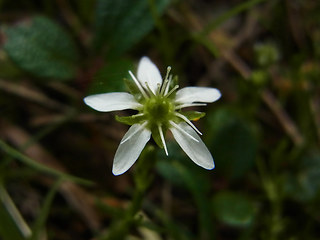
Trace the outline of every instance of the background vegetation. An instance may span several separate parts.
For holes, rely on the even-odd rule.
[[[0,238],[6,240],[39,239],[205,239],[291,239],[320,239],[320,204],[320,97],[319,93],[320,21],[320,2],[315,0],[228,0],[95,0],[53,0],[49,1],[27,0],[0,0]],[[125,174],[115,177],[111,172],[114,153],[127,127],[115,121],[113,113],[98,113],[85,106],[82,99],[89,94],[125,90],[122,79],[128,77],[128,70],[135,72],[138,60],[144,55],[149,56],[165,75],[166,66],[172,66],[174,74],[179,76],[180,85],[211,86],[221,90],[223,98],[205,108],[207,116],[195,123],[203,133],[203,138],[215,159],[216,169],[208,171],[194,165],[182,151],[172,137],[168,133],[169,157],[151,143],[134,166]]]

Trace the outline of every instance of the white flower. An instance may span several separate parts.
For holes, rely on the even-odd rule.
[[[182,108],[196,106],[204,106],[219,99],[221,95],[218,89],[203,87],[187,87],[176,91],[179,86],[173,84],[174,80],[169,73],[171,68],[169,66],[164,82],[157,67],[152,63],[148,57],[143,57],[139,63],[137,74],[137,78],[129,71],[134,83],[129,84],[132,94],[121,92],[98,94],[85,97],[84,102],[89,106],[98,111],[105,112],[129,109],[137,110],[138,114],[128,117],[118,117],[119,121],[132,125],[121,141],[115,155],[112,171],[114,175],[120,175],[129,169],[137,159],[152,135],[155,141],[159,146],[164,148],[166,155],[168,155],[164,135],[169,128],[177,142],[194,163],[206,169],[214,169],[214,161],[209,151],[199,136],[200,132],[190,121],[204,116],[204,113],[187,111],[181,111]]]

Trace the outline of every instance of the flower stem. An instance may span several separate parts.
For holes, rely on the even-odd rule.
[[[152,169],[155,164],[155,148],[152,146],[147,146],[139,158],[134,172],[134,176],[135,188],[132,201],[122,217],[112,226],[106,238],[101,239],[112,240],[125,239],[125,236],[129,234],[130,230],[135,226],[138,225],[141,219],[138,214],[142,208],[144,197],[148,188],[151,184],[153,180]]]
[[[269,224],[269,228],[267,233],[266,234],[266,239],[271,240],[275,240],[279,239],[279,234],[283,231],[284,225],[282,217],[282,200],[281,193],[279,190],[276,179],[272,178],[267,172],[267,168],[264,163],[262,159],[258,159],[257,164],[257,166],[262,183],[263,189],[264,187],[265,192],[270,204],[270,213],[269,220],[267,221]]]

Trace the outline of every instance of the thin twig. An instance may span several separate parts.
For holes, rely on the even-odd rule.
[[[70,108],[69,107],[61,103],[55,101],[49,98],[43,94],[39,91],[29,86],[27,87],[20,83],[12,83],[12,82],[1,79],[0,80],[0,90],[2,90],[15,95],[26,99],[30,101],[35,102],[41,105],[43,105],[49,108],[63,110],[67,110]]]
[[[312,115],[313,115],[314,122],[316,129],[317,136],[318,140],[318,144],[320,145],[320,118],[319,111],[320,113],[319,99],[314,97],[315,98],[310,98],[309,103]]]

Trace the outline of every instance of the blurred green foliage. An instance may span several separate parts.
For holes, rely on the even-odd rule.
[[[220,192],[214,196],[212,203],[213,207],[213,212],[217,218],[226,224],[236,227],[243,227],[247,226],[252,223],[254,217],[255,211],[254,204],[248,198],[248,197],[231,192]]]
[[[236,179],[243,176],[245,174],[254,166],[258,144],[249,125],[238,117],[235,112],[228,109],[222,108],[214,112],[214,114],[208,116],[207,120],[210,124],[208,128],[210,133],[207,137],[207,142],[211,149],[214,149],[216,166],[220,169],[220,173],[232,179]]]
[[[166,0],[53,0],[47,1],[25,0],[0,0],[0,239],[30,239],[191,239],[259,239],[266,240],[289,239],[319,239],[320,199],[320,64],[320,1],[248,0],[244,1]],[[203,133],[203,139],[214,157],[216,166],[212,171],[201,169],[190,161],[171,136],[167,133],[169,157],[152,141],[133,168],[123,175],[115,177],[111,174],[112,159],[126,127],[114,120],[113,115],[94,112],[83,105],[83,97],[90,94],[129,90],[136,93],[127,70],[135,71],[137,61],[144,55],[150,56],[164,75],[167,65],[172,66],[172,73],[179,76],[179,84],[217,87],[223,95],[219,101],[203,108],[190,109],[189,116]],[[125,113],[116,113],[116,119],[123,123],[130,121]],[[204,117],[196,110],[207,112]]]
[[[115,59],[115,60],[106,65],[102,66],[95,74],[92,83],[89,88],[88,93],[88,94],[93,93],[102,93],[115,91],[118,92],[122,92],[127,90],[125,84],[123,80],[125,78],[129,78],[129,76],[128,69],[132,69],[133,67],[133,63],[131,60],[125,59]],[[107,85],[105,79],[108,79],[108,83]]]
[[[97,51],[106,51],[106,56],[110,56],[111,59],[121,54],[125,51],[129,49],[148,33],[151,31],[154,26],[154,18],[163,13],[164,9],[168,6],[171,0],[142,0],[130,1],[122,0],[118,1],[108,0],[99,0],[97,3],[95,22],[95,34],[93,42]]]
[[[6,36],[6,40],[4,45],[4,49],[15,63],[20,67],[38,77],[59,79],[63,80],[75,77],[78,59],[78,55],[75,46],[70,37],[61,27],[48,18],[38,16],[27,20],[21,23],[17,26],[8,27],[5,31]]]

